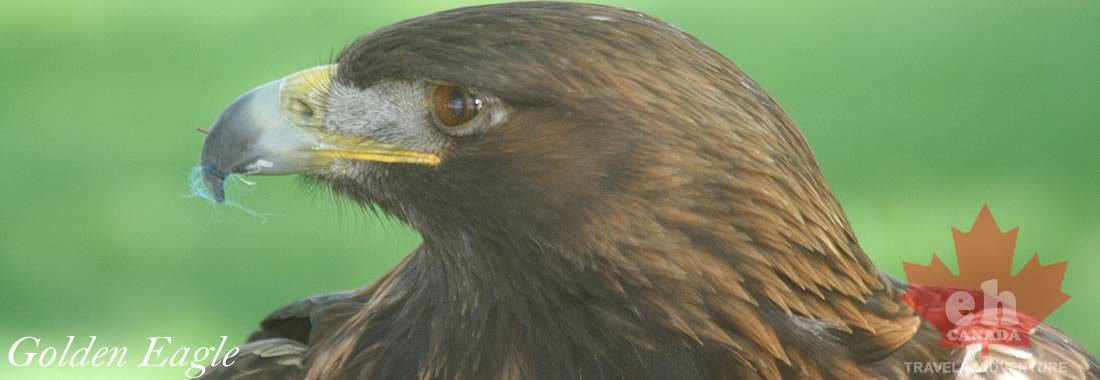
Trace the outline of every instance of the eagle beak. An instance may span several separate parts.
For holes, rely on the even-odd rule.
[[[323,170],[330,161],[338,159],[430,165],[437,165],[440,160],[436,154],[409,151],[396,146],[360,137],[343,136],[324,132],[325,106],[336,65],[327,65],[308,69],[260,86],[239,97],[218,116],[204,142],[201,157],[204,183],[217,202],[224,202],[224,181],[230,175],[282,175],[308,173]]]

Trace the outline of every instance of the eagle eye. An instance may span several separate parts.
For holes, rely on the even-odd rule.
[[[431,102],[434,114],[439,123],[444,127],[451,128],[460,128],[476,117],[482,106],[481,100],[465,89],[457,86],[449,85],[435,85],[431,92]]]

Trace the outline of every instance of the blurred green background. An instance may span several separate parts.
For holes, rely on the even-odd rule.
[[[265,216],[265,220],[189,197],[187,174],[197,162],[202,137],[194,128],[207,127],[224,106],[249,88],[291,72],[327,61],[358,36],[393,22],[473,2],[265,1],[56,1],[6,0],[0,4],[0,319],[0,378],[39,379],[68,378],[182,378],[183,369],[16,369],[6,362],[7,349],[18,337],[32,335],[62,346],[66,335],[99,335],[101,343],[131,347],[130,361],[139,360],[147,336],[174,336],[179,345],[210,345],[222,334],[239,343],[266,313],[292,300],[315,294],[363,286],[376,279],[419,242],[417,235],[402,226],[359,211],[323,192],[305,190],[294,178],[263,178],[237,200]],[[1100,1],[867,1],[825,4],[722,1],[622,1],[613,3],[641,10],[680,26],[730,57],[774,95],[806,133],[867,251],[883,269],[900,277],[902,260],[927,263],[934,251],[954,265],[950,227],[969,228],[982,205],[988,202],[1003,228],[1020,226],[1017,269],[1035,251],[1045,263],[1070,260],[1063,290],[1074,297],[1049,319],[1093,351],[1100,352],[1100,329],[1094,328],[1100,297],[1100,154]]]

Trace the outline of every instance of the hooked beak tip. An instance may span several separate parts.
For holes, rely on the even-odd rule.
[[[226,176],[225,174],[219,172],[210,165],[203,165],[202,172],[203,180],[211,198],[218,203],[224,203],[225,199],[224,184]]]

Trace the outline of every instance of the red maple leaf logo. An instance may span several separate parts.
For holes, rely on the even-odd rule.
[[[1070,298],[1060,290],[1066,267],[1066,261],[1042,266],[1037,255],[1033,255],[1024,267],[1015,276],[1011,273],[1018,228],[1002,233],[986,204],[982,209],[970,231],[965,233],[953,228],[959,275],[953,274],[935,253],[929,266],[903,262],[904,268],[910,286],[903,299],[923,317],[940,330],[942,347],[979,344],[986,348],[991,344],[1030,346],[1028,335],[1039,322],[1047,317]]]

